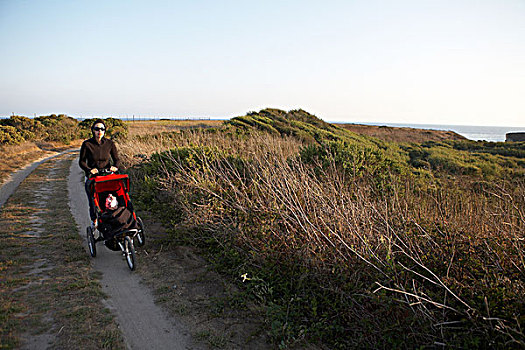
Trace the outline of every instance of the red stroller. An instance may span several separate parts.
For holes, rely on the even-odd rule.
[[[139,247],[145,245],[145,232],[143,223],[140,217],[136,217],[129,195],[129,179],[128,175],[122,174],[116,174],[106,171],[101,171],[98,176],[93,177],[90,186],[90,192],[92,193],[98,224],[99,231],[102,235],[95,240],[93,227],[87,226],[87,238],[90,255],[96,257],[96,243],[102,241],[109,249],[117,251],[120,250],[125,258],[130,269],[134,270],[136,266],[135,259],[134,239]],[[119,209],[125,210],[128,216],[127,222],[120,225],[118,221],[111,220],[111,216],[112,212],[104,205],[106,199],[110,194],[117,198]]]

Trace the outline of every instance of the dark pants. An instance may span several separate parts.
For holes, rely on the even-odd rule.
[[[94,205],[93,195],[91,193],[89,189],[90,183],[91,185],[92,180],[88,178],[86,178],[85,187],[85,191],[87,195],[89,204],[89,212],[91,220],[92,221],[94,221],[96,218],[95,210]]]

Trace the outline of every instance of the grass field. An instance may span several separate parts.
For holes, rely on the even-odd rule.
[[[194,120],[188,119],[186,120],[157,120],[135,121],[127,121],[125,122],[128,127],[130,136],[136,136],[156,134],[164,132],[171,132],[180,130],[215,127],[219,126],[225,121],[219,120]]]
[[[425,130],[403,127],[374,126],[372,125],[346,124],[336,124],[345,129],[360,134],[375,137],[388,142],[409,143],[421,143],[429,141],[463,140],[465,140],[464,137],[451,131],[431,130]]]
[[[176,256],[181,246],[188,245],[198,249],[212,266],[226,278],[237,282],[234,305],[254,305],[265,314],[265,329],[277,347],[303,347],[311,342],[332,348],[401,348],[448,346],[462,348],[519,348],[525,346],[523,327],[525,320],[525,143],[470,142],[454,133],[408,129],[331,125],[302,110],[288,111],[268,109],[225,121],[143,121],[124,124],[118,144],[124,166],[132,177],[134,201],[139,208],[147,208],[165,224],[167,232],[155,247],[168,256]],[[156,284],[169,285],[171,280],[162,281],[162,276],[170,276],[170,265],[155,269]],[[225,344],[226,338],[217,338],[214,332],[203,330],[200,335],[212,343]],[[163,300],[168,304],[179,305],[181,301]]]
[[[423,130],[422,142],[407,142],[407,131],[401,131],[400,142],[386,141],[330,125],[303,111],[264,110],[233,119],[219,129],[191,130],[132,138],[119,143],[124,158],[138,187],[134,195],[144,205],[159,213],[171,230],[172,244],[190,244],[199,247],[218,270],[237,279],[241,275],[246,296],[267,308],[267,327],[276,344],[291,346],[304,342],[318,342],[333,348],[413,347],[418,346],[494,347],[523,346],[524,294],[524,250],[525,164],[522,144],[479,143],[441,134],[430,140]]]
[[[89,136],[89,132],[78,133],[76,139],[70,140],[66,143],[58,141],[49,141],[43,140],[46,134],[40,129],[40,134],[44,134],[43,136],[28,140],[19,139],[22,141],[13,144],[0,142],[0,152],[2,155],[2,160],[0,163],[0,184],[4,182],[9,175],[15,171],[31,163],[36,160],[59,151],[78,147],[79,149],[84,138]],[[187,119],[187,120],[127,121],[125,124],[130,136],[158,134],[164,132],[169,132],[186,129],[215,127],[221,125],[224,121],[216,120],[195,120]],[[31,130],[35,133],[35,125],[29,124],[29,118],[21,117],[16,117],[14,124],[19,130],[19,134],[24,134],[24,130],[27,131]],[[20,123],[21,120],[26,123]],[[89,120],[87,124],[91,124]]]

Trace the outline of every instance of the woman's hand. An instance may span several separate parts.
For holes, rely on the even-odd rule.
[[[110,169],[111,172],[117,172],[118,170],[118,168],[114,166],[111,166]]]
[[[94,169],[91,169],[90,173],[93,175],[97,174],[98,173],[98,169],[96,168],[92,168]]]

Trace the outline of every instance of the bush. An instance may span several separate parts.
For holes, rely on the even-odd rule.
[[[35,118],[36,121],[42,123],[44,131],[41,137],[44,141],[56,141],[68,144],[72,141],[81,137],[78,126],[78,121],[75,119],[62,114],[58,115],[53,114],[48,116],[42,116]]]
[[[29,118],[21,116],[13,116],[8,119],[1,120],[0,123],[3,125],[8,125],[13,127],[17,129],[24,139],[25,140],[32,140],[40,137],[43,132],[43,127],[40,122],[34,119]]]
[[[481,177],[485,179],[522,177],[525,169],[525,162],[520,158],[515,156],[519,154],[519,148],[512,152],[509,148],[503,151],[497,149],[501,147],[494,143],[490,143],[489,148],[481,148],[480,142],[469,141],[453,142],[426,142],[420,146],[414,145],[404,147],[405,152],[407,152],[409,158],[408,162],[413,168],[431,170],[436,176],[451,175],[464,175],[476,177]],[[517,147],[513,145],[511,148]]]
[[[460,154],[457,153],[448,148],[442,147],[433,147],[428,150],[428,155],[427,159],[429,163],[432,167],[436,169],[445,171],[451,174],[455,174],[459,175],[463,174],[470,175],[480,175],[481,171],[478,167],[468,162],[468,159]]]
[[[78,126],[78,121],[75,119],[62,114],[58,115],[53,114],[48,116],[40,116],[34,119],[21,116],[13,116],[8,119],[0,120],[0,126],[4,126],[3,135],[0,144],[17,143],[24,141],[54,141],[68,144],[72,141],[83,137],[83,134]],[[14,129],[5,129],[7,127]],[[16,133],[12,131],[16,129]]]
[[[88,138],[92,137],[91,127],[93,123],[96,119],[103,119],[107,129],[105,135],[105,137],[113,139],[120,139],[128,137],[128,127],[122,120],[114,118],[108,118],[104,119],[100,118],[91,118],[82,120],[78,125],[81,131],[82,138]]]
[[[18,131],[15,127],[7,125],[0,125],[0,144],[3,145],[9,145],[18,144],[24,141],[23,137]]]
[[[321,342],[331,348],[399,348],[432,347],[438,344],[459,348],[524,346],[523,325],[525,285],[523,279],[525,180],[522,169],[512,170],[513,177],[504,174],[512,166],[525,167],[523,160],[477,149],[459,150],[452,143],[436,142],[402,147],[336,129],[296,112],[264,110],[236,120],[212,137],[208,134],[173,134],[171,151],[158,153],[134,170],[134,178],[143,180],[144,188],[155,189],[137,196],[154,206],[158,202],[173,209],[162,211],[173,230],[170,239],[201,246],[218,269],[235,277],[244,276],[243,288],[255,301],[266,306],[269,330],[279,345],[289,345],[304,338]],[[273,126],[283,137],[277,137],[273,132],[263,133],[255,121]],[[300,143],[297,132],[312,136],[313,142]],[[183,227],[184,235],[176,234]]]

